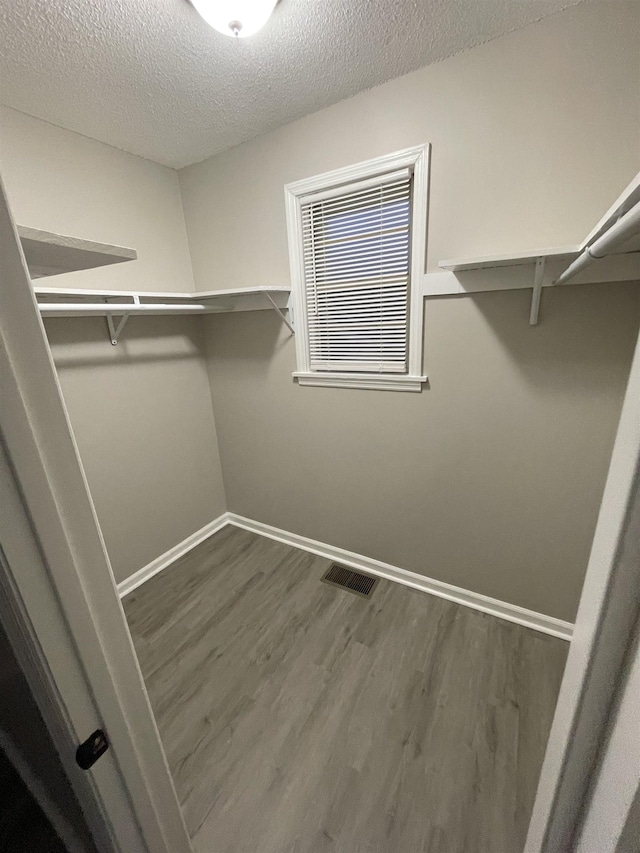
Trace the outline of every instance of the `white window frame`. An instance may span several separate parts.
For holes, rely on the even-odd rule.
[[[422,283],[425,271],[429,180],[429,166],[430,144],[424,144],[285,185],[285,195],[296,343],[297,369],[293,375],[300,385],[420,392],[427,378],[422,372],[423,348],[423,292]],[[302,226],[301,205],[304,198],[312,194],[380,176],[406,168],[413,171],[411,232],[407,373],[401,374],[370,372],[346,373],[311,370],[310,363],[304,264],[302,245]]]

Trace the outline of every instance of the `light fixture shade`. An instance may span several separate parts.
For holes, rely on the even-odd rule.
[[[232,37],[247,37],[257,32],[268,20],[278,0],[191,0],[192,5],[209,25],[218,31]]]

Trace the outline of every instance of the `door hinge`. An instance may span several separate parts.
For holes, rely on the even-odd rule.
[[[87,770],[91,768],[95,763],[107,750],[109,746],[106,734],[103,730],[99,729],[90,735],[88,739],[79,745],[75,755],[77,763],[82,769]]]

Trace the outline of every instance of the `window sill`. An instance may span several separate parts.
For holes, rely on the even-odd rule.
[[[356,389],[400,391],[421,392],[423,384],[427,382],[427,376],[410,376],[406,375],[378,374],[322,373],[294,372],[293,377],[298,380],[298,385],[326,387],[344,387]]]

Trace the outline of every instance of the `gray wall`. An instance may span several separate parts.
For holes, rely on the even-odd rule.
[[[179,171],[196,288],[289,284],[289,269],[283,184],[415,145],[432,142],[428,269],[435,270],[440,259],[507,253],[580,242],[640,169],[640,2],[585,2],[535,24],[375,88],[203,162]]]
[[[488,293],[472,298],[431,299],[426,302],[425,361],[431,387],[420,395],[297,387],[292,380],[294,347],[276,318],[260,315],[207,319],[213,397],[229,510],[519,605],[569,620],[575,615],[638,323],[638,294],[635,285],[572,286],[545,294],[539,327],[528,327],[529,292]],[[179,172],[196,286],[210,286],[209,271],[216,268],[221,286],[289,283],[283,184],[418,143],[433,143],[428,268],[435,269],[440,258],[507,252],[579,242],[639,170],[640,4],[601,4],[587,2],[526,28],[379,87]]]
[[[117,348],[110,345],[104,319],[58,319],[45,323],[66,402],[116,579],[121,581],[226,510],[202,339],[202,327],[195,318],[131,318]],[[0,107],[0,165],[15,217],[20,224],[132,247],[139,251],[137,262],[40,280],[40,284],[62,287],[192,292],[194,288],[177,172],[6,108]]]
[[[62,275],[40,283],[58,287],[160,291],[193,291],[194,286],[178,179],[173,170],[0,105],[0,167],[14,217],[18,224],[133,248],[139,253],[137,262]]]
[[[638,327],[640,303],[637,284],[573,286],[544,293],[543,322],[536,328],[528,327],[529,292],[487,293],[471,298],[441,298],[426,301],[425,356],[430,388],[419,394],[298,387],[290,377],[295,365],[294,344],[276,318],[262,313],[208,318],[210,362],[218,436],[230,511],[521,606],[571,621],[575,615]]]
[[[121,342],[114,348],[108,340],[104,318],[49,319],[46,328],[70,417],[117,582],[124,579],[224,512],[226,507],[210,390],[204,354],[203,327],[198,318],[177,316],[165,318],[151,317],[130,318]]]
[[[427,302],[425,367],[432,387],[420,395],[299,388],[292,383],[293,349],[277,319],[264,312],[199,320],[135,318],[116,349],[107,342],[103,320],[57,320],[46,323],[56,364],[116,576],[120,581],[224,511],[227,485],[229,509],[525,606],[570,619],[574,613],[637,323],[637,297],[633,286],[574,287],[545,295],[541,326],[529,329],[527,292]],[[141,290],[193,290],[192,261],[198,289],[289,283],[282,184],[420,142],[433,142],[429,269],[441,258],[578,242],[638,169],[640,130],[638,99],[640,7],[637,3],[585,4],[348,100],[179,173],[1,107],[0,166],[19,223],[132,246],[140,253],[136,263],[51,279],[50,285]],[[201,336],[205,327],[224,476],[223,482]],[[316,438],[320,453],[315,463],[301,454],[305,433]]]

